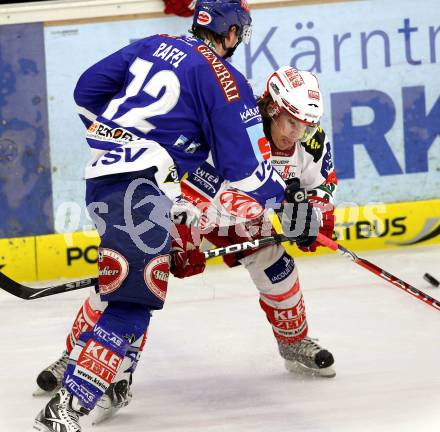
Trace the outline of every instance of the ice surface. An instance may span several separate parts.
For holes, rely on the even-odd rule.
[[[83,422],[83,431],[133,432],[150,431],[168,432],[321,431],[329,432],[362,431],[440,431],[440,312],[428,306],[340,256],[334,255],[297,260],[307,309],[310,334],[335,355],[337,376],[333,379],[298,377],[285,371],[269,326],[258,304],[258,295],[244,269],[211,268],[203,275],[182,281],[171,280],[167,304],[164,310],[154,314],[150,328],[150,338],[135,376],[133,402],[109,422],[92,428],[90,417]],[[33,418],[44,404],[46,398],[33,398],[34,381],[40,369],[57,358],[63,349],[65,336],[86,292],[76,292],[27,302],[0,292],[0,432],[30,432]],[[420,247],[360,254],[378,265],[436,298],[440,298],[440,288],[432,288],[422,278],[425,271],[440,278],[440,247]]]

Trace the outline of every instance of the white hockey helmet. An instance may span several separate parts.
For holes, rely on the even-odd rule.
[[[307,126],[304,135],[300,140],[304,142],[310,139],[315,133],[319,125],[320,120],[323,114],[323,102],[318,80],[315,75],[308,71],[300,71],[292,67],[284,66],[277,70],[268,78],[266,90],[266,94],[270,94],[275,104],[269,114],[272,118],[282,112],[288,113],[291,117]]]

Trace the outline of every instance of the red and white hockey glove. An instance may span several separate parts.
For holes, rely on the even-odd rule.
[[[334,205],[324,198],[312,196],[308,198],[308,202],[314,207],[320,210],[322,217],[321,221],[321,225],[319,229],[319,233],[329,238],[332,238],[335,224]],[[323,245],[316,241],[308,247],[297,245],[300,250],[304,252],[315,252],[318,247]]]
[[[171,263],[170,270],[173,275],[178,278],[183,278],[201,273],[204,271],[206,264],[206,259],[204,253],[199,249],[200,241],[200,234],[197,229],[181,224],[173,226],[173,236],[171,248]]]
[[[194,9],[196,1],[194,0],[164,0],[165,6],[164,13],[177,15],[183,17],[191,17],[194,13]]]
[[[285,197],[285,201],[282,206],[281,221],[282,230],[287,239],[295,242],[299,248],[308,248],[315,243],[318,235],[320,224],[320,213],[309,200],[305,189],[300,187],[300,180],[296,177],[286,182]]]

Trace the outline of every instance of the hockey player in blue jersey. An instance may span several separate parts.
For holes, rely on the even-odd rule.
[[[264,206],[269,199],[273,205],[285,200],[284,182],[268,161],[264,161],[258,143],[264,136],[259,118],[245,124],[239,114],[248,108],[256,109],[253,93],[245,78],[231,65],[225,61],[242,41],[246,42],[250,38],[251,19],[245,0],[201,0],[196,4],[193,29],[195,37],[152,36],[135,42],[93,65],[80,78],[75,90],[75,98],[81,118],[87,127],[87,141],[93,154],[85,170],[87,207],[101,238],[99,253],[99,292],[107,307],[93,328],[81,334],[71,352],[61,388],[38,415],[34,423],[34,430],[46,432],[80,432],[79,417],[90,412],[109,387],[133,360],[149,325],[151,310],[162,309],[166,294],[171,243],[169,214],[172,204],[180,195],[179,181],[182,175],[197,168],[210,152],[217,172],[234,187],[247,193]],[[314,212],[304,212],[301,232],[294,231],[292,238],[309,235],[308,228],[317,221]],[[291,221],[287,221],[285,232],[290,230]],[[293,221],[296,215],[294,208],[291,214]]]

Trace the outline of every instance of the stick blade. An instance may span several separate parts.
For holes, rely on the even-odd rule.
[[[13,280],[4,274],[5,273],[0,272],[0,288],[5,291],[15,296],[23,299],[28,300],[35,291],[33,288],[23,285]]]
[[[98,282],[98,278],[90,278],[54,285],[38,288],[33,288],[19,283],[13,280],[0,271],[0,288],[9,293],[24,300],[33,300],[39,298],[45,297],[89,287],[96,286]]]

